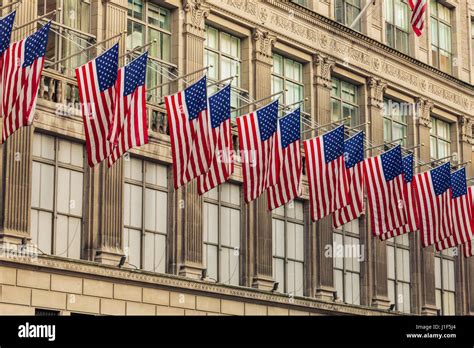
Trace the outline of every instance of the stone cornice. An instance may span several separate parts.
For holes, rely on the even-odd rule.
[[[282,294],[272,293],[250,288],[205,282],[167,274],[158,274],[140,270],[120,268],[83,260],[73,260],[52,256],[41,255],[37,258],[31,259],[23,257],[7,257],[3,255],[0,258],[0,265],[17,268],[34,269],[40,271],[59,273],[69,273],[76,276],[99,278],[106,280],[118,282],[134,282],[134,285],[149,286],[172,288],[179,292],[188,292],[199,293],[204,296],[208,295],[218,295],[242,301],[248,300],[261,302],[268,305],[283,306],[297,310],[331,314],[364,315],[395,315],[393,313],[368,307],[321,301],[312,298],[300,297],[290,298]]]

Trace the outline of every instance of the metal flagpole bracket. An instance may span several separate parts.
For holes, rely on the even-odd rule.
[[[357,125],[347,129],[348,130],[352,131],[353,130],[363,127],[367,125],[370,125],[371,123],[372,122],[368,121],[367,122]]]
[[[473,162],[471,161],[473,160],[471,160],[461,163],[453,165],[451,165],[452,169],[467,165]]]
[[[210,87],[222,85],[226,82],[230,80],[231,81],[235,78],[236,78],[240,75],[235,75],[221,80],[220,81],[212,82],[206,86],[209,88]]]
[[[389,142],[384,142],[383,144],[375,145],[365,149],[367,151],[375,149],[388,145],[392,145],[397,142],[400,142],[406,139],[408,137],[404,137],[402,138],[396,139]]]
[[[213,65],[209,65],[209,66],[202,68],[184,75],[182,75],[170,80],[169,81],[158,85],[152,88],[147,90],[147,92],[151,92],[157,89],[175,82],[190,76],[207,70],[213,67]]]
[[[474,181],[474,177],[470,178],[469,178],[466,180],[467,182]]]
[[[261,103],[262,102],[268,99],[270,99],[281,94],[285,93],[287,91],[285,90],[286,91],[281,91],[270,95],[266,97],[256,101],[248,103],[244,105],[240,106],[240,107],[233,110],[232,110],[233,112],[238,111],[246,107]]]
[[[311,128],[302,132],[301,134],[304,134],[310,132],[314,130],[319,130],[319,129],[328,127],[334,125],[334,124],[343,123],[347,120],[351,120],[351,116],[348,116],[348,117],[335,121],[325,124],[314,127]]]
[[[21,29],[30,25],[47,17],[51,15],[57,14],[55,13],[57,12],[61,12],[62,10],[63,9],[59,8],[58,9],[51,11],[29,22],[17,27],[14,27],[13,30],[14,31]]]
[[[3,9],[9,8],[13,6],[18,4],[18,5],[22,3],[22,0],[17,0],[19,1],[14,1],[10,3],[0,7],[0,11],[5,10]]]
[[[157,39],[155,39],[150,42],[146,44],[135,48],[119,56],[119,60],[120,59],[124,57],[128,56],[135,53],[137,51],[139,51],[143,49],[156,43],[157,41]],[[126,31],[125,32],[126,34]]]
[[[123,32],[114,36],[87,47],[82,51],[75,53],[64,58],[46,65],[45,64],[45,68],[50,68],[70,59],[75,57],[91,49],[101,45],[107,42],[123,35]]]
[[[447,160],[451,160],[454,156],[454,158],[458,156],[455,154],[453,154],[453,155],[442,158],[425,163],[419,164],[419,165],[415,167],[418,168],[431,165],[439,162]]]
[[[425,145],[426,144],[422,143],[420,144],[406,148],[401,148],[405,151],[412,151],[418,148],[425,146]]]
[[[295,106],[303,103],[309,100],[309,98],[305,98],[301,100],[291,104],[286,105],[282,105],[283,109],[286,110],[290,109]]]

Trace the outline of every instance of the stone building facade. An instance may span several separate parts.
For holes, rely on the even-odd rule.
[[[204,315],[320,315],[449,314],[468,315],[474,313],[474,259],[466,259],[455,250],[437,254],[432,247],[423,249],[417,232],[385,243],[371,237],[367,216],[334,231],[328,218],[313,224],[309,218],[308,188],[304,177],[302,198],[270,214],[264,197],[245,205],[242,196],[242,175],[239,163],[230,182],[200,198],[194,182],[176,191],[172,185],[171,151],[162,96],[183,88],[200,74],[162,85],[171,78],[209,66],[208,76],[213,82],[234,75],[232,101],[233,109],[287,88],[281,100],[286,106],[302,100],[307,122],[323,124],[350,116],[352,127],[362,124],[371,144],[379,145],[402,137],[405,148],[423,144],[414,153],[424,163],[456,152],[459,162],[471,161],[474,102],[474,6],[467,0],[432,0],[427,11],[427,27],[423,36],[416,38],[409,26],[409,9],[405,0],[378,0],[351,30],[351,23],[365,3],[359,0],[30,0],[17,7],[17,26],[61,7],[54,21],[47,52],[47,62],[41,83],[34,125],[16,132],[0,149],[0,242],[3,247],[0,259],[0,313],[51,315],[97,314]],[[103,51],[103,47],[80,53],[82,48],[121,33],[121,53],[157,39],[151,47],[147,84],[160,87],[149,94],[148,110],[149,144],[133,151],[111,168],[104,165],[89,169],[85,156],[85,139],[73,69]],[[36,23],[13,32],[15,40],[35,30]],[[305,125],[304,140],[318,133]],[[50,64],[74,53],[80,54],[57,65]],[[234,116],[251,110],[246,107],[234,112]],[[374,149],[366,155],[381,153]],[[469,163],[468,174],[474,175]]]

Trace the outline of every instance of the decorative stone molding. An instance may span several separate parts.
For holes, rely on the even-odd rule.
[[[267,31],[263,30],[259,28],[255,28],[252,35],[255,45],[255,59],[261,61],[265,62],[272,65],[272,48],[276,41],[276,36],[272,35]]]
[[[210,8],[206,0],[183,0],[183,9],[185,18],[184,25],[185,32],[192,33],[199,36],[203,36],[205,29],[205,19],[209,16]]]
[[[460,141],[463,142],[468,143],[472,145],[474,144],[472,133],[474,124],[473,119],[465,115],[463,115],[459,118],[460,132]]]
[[[426,127],[431,128],[431,112],[433,108],[434,104],[433,102],[425,98],[420,97],[416,99],[417,109],[416,119],[417,121],[417,125]]]
[[[368,97],[368,105],[379,109],[383,109],[383,98],[384,92],[387,87],[387,83],[378,78],[370,77],[367,79]]]
[[[332,88],[331,75],[332,71],[336,64],[335,60],[323,55],[318,53],[313,56],[313,65],[315,72],[314,80],[314,84],[331,89]]]

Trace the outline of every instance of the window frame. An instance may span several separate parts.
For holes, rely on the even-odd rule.
[[[146,203],[145,195],[147,189],[166,193],[167,197],[166,205],[169,214],[169,197],[170,191],[168,181],[167,182],[168,186],[166,188],[155,184],[147,183],[146,176],[147,164],[151,164],[166,167],[167,175],[169,172],[169,166],[165,164],[156,162],[136,156],[127,155],[125,159],[131,162],[132,158],[141,162],[142,180],[138,180],[127,178],[124,174],[124,186],[127,184],[136,186],[141,188],[141,228],[139,229],[134,226],[126,225],[124,220],[123,229],[125,233],[125,229],[131,230],[140,231],[140,265],[133,265],[144,271],[145,269],[145,240],[146,233],[158,234],[164,236],[165,240],[165,253],[163,256],[163,261],[165,261],[165,273],[169,273],[169,266],[168,262],[169,250],[168,246],[169,242],[169,232],[170,230],[168,220],[166,222],[167,228],[167,232],[165,233],[157,231],[151,231],[146,228],[146,211],[145,207]],[[160,272],[156,271],[156,268],[151,272],[163,274]]]
[[[388,20],[387,12],[385,12],[385,36],[386,44],[391,47],[405,54],[410,55],[410,22],[408,17],[409,9],[408,11],[409,6],[406,0],[392,0],[391,7],[387,6],[385,11],[392,11],[391,18],[392,16],[393,23]],[[406,7],[406,15],[407,13],[406,23],[407,27],[406,30],[402,28],[396,24],[395,16],[397,12],[396,7],[397,7],[396,2],[400,3]],[[397,32],[401,32],[402,34],[406,34],[406,50],[400,49],[397,45]],[[391,30],[392,35],[391,40],[393,44],[391,46],[388,39],[388,28],[389,26],[393,27],[392,32]],[[391,10],[388,9],[391,8]]]
[[[335,0],[334,7],[334,17],[337,22],[348,27],[353,23],[348,23],[348,7],[355,8],[353,9],[358,9],[356,16],[362,11],[362,2],[359,0],[359,6],[354,5],[349,3],[349,0]],[[337,7],[337,2],[340,2],[342,9],[342,16],[344,20],[343,22],[342,22],[338,20],[336,11]],[[356,26],[352,29],[356,31],[361,32],[362,30],[361,20],[359,20]]]
[[[352,120],[347,120],[344,122],[346,125],[350,125],[355,126],[359,123],[361,111],[360,99],[360,86],[337,76],[331,76],[331,89],[330,96],[331,106],[330,104],[331,112],[331,120],[333,121],[342,120],[344,117],[343,112],[345,104],[352,108],[355,108],[355,116],[350,119]],[[355,100],[354,102],[345,100],[343,97],[343,83],[354,87],[355,89],[354,94]],[[333,102],[336,101],[339,105],[339,109],[340,117],[337,119],[335,119],[333,111]],[[339,94],[337,95],[333,94],[334,88],[334,83],[337,82],[339,87],[338,88]]]
[[[441,315],[445,315],[445,309],[444,296],[446,293],[454,295],[454,313],[449,315],[456,315],[456,297],[457,291],[455,275],[456,269],[456,257],[446,254],[450,250],[458,250],[458,248],[449,248],[451,249],[444,250],[440,252],[435,252],[435,264],[437,259],[441,260],[440,261],[440,280],[441,288],[436,286],[436,279],[437,273],[435,267],[435,298],[436,296],[436,292],[440,290],[441,296],[441,305],[438,309],[441,311]],[[446,261],[452,263],[453,267],[454,281],[454,291],[450,290],[446,290],[444,287],[444,280],[447,275],[444,274],[443,267],[443,263]]]
[[[431,51],[431,55],[432,65],[436,68],[448,74],[453,74],[453,62],[454,56],[453,47],[454,49],[453,40],[453,9],[436,0],[430,0],[430,3],[428,4],[430,12],[430,28],[431,32],[436,31],[437,42],[436,45],[433,41],[433,32],[430,37]],[[451,44],[448,51],[441,49],[439,44],[441,31],[440,28],[440,24],[444,26],[448,27],[450,36],[450,42]],[[441,50],[446,53],[449,57],[449,62],[448,71],[442,70],[440,63],[441,54]],[[450,21],[448,22],[442,18],[439,17],[439,10],[440,6],[446,8],[449,12],[450,17]],[[436,61],[433,60],[433,47],[437,48],[436,49]],[[436,13],[433,13],[433,4],[436,4]],[[433,25],[433,22],[436,22],[436,26]]]
[[[447,155],[451,154],[452,148],[452,141],[451,137],[452,123],[448,122],[436,117],[431,116],[431,120],[430,141],[430,157],[433,161],[439,159],[439,142],[444,143],[448,145]],[[438,123],[440,122],[448,126],[448,131],[447,133],[449,137],[445,138],[438,134]],[[433,157],[431,154],[431,142],[432,138],[436,140],[436,156]]]
[[[242,267],[241,263],[242,253],[241,251],[242,247],[242,239],[243,227],[242,220],[244,208],[244,205],[242,197],[242,184],[230,181],[232,182],[224,183],[240,187],[239,188],[239,198],[240,204],[238,205],[223,201],[221,197],[223,184],[216,187],[218,197],[217,200],[207,196],[208,195],[203,195],[203,204],[211,204],[217,206],[218,211],[217,218],[217,244],[213,242],[205,241],[203,236],[203,255],[208,244],[217,248],[217,263],[216,267],[217,271],[217,278],[215,281],[222,284],[230,284],[230,280],[232,279],[232,274],[228,281],[229,282],[223,282],[221,278],[222,263],[221,260],[221,253],[224,248],[235,252],[235,247],[228,245],[222,245],[221,214],[221,209],[223,207],[239,211],[240,220],[239,237],[238,261],[237,264],[239,269],[238,280],[238,285],[241,285],[242,281]],[[207,257],[205,267],[208,268],[207,263]]]
[[[80,223],[79,242],[80,246],[79,259],[83,259],[84,255],[83,244],[83,235],[84,221],[86,218],[86,200],[82,198],[82,215],[80,216],[69,213],[58,212],[58,177],[59,169],[64,169],[76,172],[81,173],[83,178],[83,185],[82,189],[84,198],[86,191],[86,171],[85,148],[82,143],[57,136],[41,132],[36,132],[32,135],[38,134],[42,136],[50,137],[54,139],[54,160],[38,157],[32,154],[32,163],[35,162],[54,167],[54,174],[53,205],[52,211],[46,208],[34,207],[30,203],[30,209],[40,212],[44,212],[52,214],[51,247],[51,255],[53,255],[64,257],[62,254],[58,255],[57,250],[56,239],[58,231],[57,223],[59,215],[71,218],[80,219]],[[72,143],[80,144],[82,149],[83,157],[83,168],[70,164],[63,163],[59,161],[59,151],[60,141],[65,141]],[[67,253],[69,248],[69,244],[65,252]]]
[[[404,234],[387,240],[387,248],[392,247],[394,251],[394,260],[393,258],[394,266],[394,279],[391,279],[389,275],[390,271],[387,271],[387,277],[390,287],[390,281],[393,281],[395,298],[395,310],[402,312],[405,312],[402,310],[400,310],[400,305],[398,299],[399,294],[398,289],[399,284],[404,285],[408,284],[409,288],[410,305],[410,309],[408,313],[412,313],[412,304],[411,297],[412,293],[411,288],[412,284],[411,261],[411,242],[408,234]],[[397,254],[399,249],[403,250],[408,251],[408,257],[409,263],[408,267],[409,271],[409,281],[402,280],[398,279],[398,269]],[[399,241],[399,237],[406,236],[408,242],[408,246]],[[388,261],[387,264],[388,267]]]
[[[399,115],[402,120],[398,120],[394,118],[392,113],[392,109],[387,107],[393,103],[402,104],[403,102],[387,97],[383,97],[384,103],[383,115],[384,127],[384,142],[390,142],[395,140],[393,135],[394,125],[400,126],[403,130],[403,139],[401,143],[404,146],[406,146],[408,141],[407,137],[408,133],[409,126],[408,122],[408,118],[410,115],[405,114],[404,108],[399,108],[400,112]],[[387,123],[390,125],[390,137],[386,136],[385,127]]]

